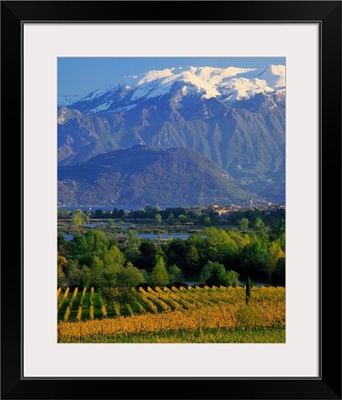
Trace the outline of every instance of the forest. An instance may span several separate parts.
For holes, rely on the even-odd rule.
[[[270,215],[259,211],[231,212],[230,223],[231,229],[225,229],[215,226],[209,226],[217,217],[214,213],[197,216],[197,223],[201,223],[201,228],[184,240],[176,238],[165,241],[156,241],[137,237],[135,229],[127,229],[124,239],[114,234],[110,234],[110,223],[107,230],[98,229],[76,230],[72,240],[67,241],[61,232],[58,236],[58,287],[73,287],[78,286],[102,289],[110,287],[129,288],[147,284],[153,286],[180,283],[188,276],[194,277],[204,285],[238,285],[240,280],[245,281],[249,276],[252,280],[267,282],[271,285],[285,286],[285,218],[284,211]],[[189,220],[193,217],[184,210],[161,211],[157,209],[130,215],[130,219],[145,218],[154,218],[154,224],[160,226],[164,223],[166,229],[174,225],[174,220]],[[81,219],[80,225],[90,220],[81,211],[75,211],[68,216],[76,220]],[[96,210],[92,217],[109,217],[104,212]],[[123,215],[121,211],[115,210],[117,218]]]

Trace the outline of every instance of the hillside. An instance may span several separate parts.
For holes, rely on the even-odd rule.
[[[239,187],[232,177],[214,163],[195,151],[185,148],[155,148],[137,145],[127,149],[117,150],[97,156],[81,164],[75,165],[58,167],[58,201],[65,206],[78,205],[90,206],[94,205],[133,204],[145,205],[150,204],[182,206],[205,205],[216,203],[222,204],[243,203],[247,204],[252,197],[256,200],[257,196],[250,193]]]

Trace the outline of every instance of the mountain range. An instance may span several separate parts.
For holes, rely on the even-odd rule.
[[[155,148],[175,148],[192,149],[217,165],[221,169],[240,187],[242,192],[251,192],[277,203],[283,203],[285,199],[285,105],[286,95],[284,66],[269,65],[264,68],[223,68],[201,67],[173,68],[157,71],[149,71],[139,76],[129,76],[107,88],[95,91],[85,96],[60,96],[58,100],[58,162],[60,167],[77,165],[89,168],[87,162],[96,156],[118,150],[128,149],[135,145],[148,146]],[[190,155],[184,152],[183,157]]]
[[[76,205],[105,205],[114,204],[139,205],[156,204],[163,206],[172,205],[183,206],[206,205],[215,203],[222,204],[242,203],[248,204],[250,199],[256,196],[240,188],[230,176],[213,162],[194,150],[183,148],[154,148],[147,146],[136,145],[128,149],[118,150],[99,155],[81,164],[60,167],[58,177],[59,181],[58,194],[58,200],[61,204]]]

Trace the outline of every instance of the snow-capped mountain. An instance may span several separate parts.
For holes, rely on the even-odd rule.
[[[240,68],[232,67],[224,68],[202,67],[172,68],[161,70],[153,70],[140,75],[129,76],[107,88],[94,91],[83,97],[59,96],[59,105],[68,106],[79,110],[86,114],[92,114],[108,112],[122,112],[132,109],[143,100],[147,100],[164,96],[172,96],[175,100],[180,97],[184,97],[190,94],[198,96],[205,99],[216,98],[231,105],[236,101],[249,99],[258,94],[272,94],[278,92],[284,92],[285,86],[285,65],[270,65],[264,68]]]
[[[59,107],[57,119],[58,129],[58,157],[59,165],[70,165],[82,163],[97,155],[137,145],[144,145],[161,148],[187,148],[197,151],[226,171],[244,188],[278,203],[285,201],[285,67],[281,65],[269,65],[259,69],[230,67],[226,68],[201,67],[173,68],[156,71],[149,71],[139,76],[127,77],[107,88],[95,91],[81,98],[68,98],[68,103]]]

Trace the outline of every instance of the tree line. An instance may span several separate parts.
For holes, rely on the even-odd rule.
[[[163,224],[171,225],[176,222],[184,223],[190,221],[199,223],[205,226],[209,226],[217,224],[220,220],[219,214],[215,210],[210,207],[195,211],[194,210],[180,207],[172,208],[167,208],[163,210],[158,206],[146,206],[145,209],[137,210],[133,210],[126,214],[124,210],[115,208],[111,210],[104,211],[100,209],[84,212],[80,209],[72,212],[59,207],[57,214],[59,219],[64,220],[71,220],[72,226],[82,226],[90,221],[90,219],[107,219],[110,226],[115,226],[114,220],[118,220],[134,222],[141,220],[151,220],[158,224],[165,223]],[[265,211],[254,209],[243,211],[239,210],[229,212],[229,224],[238,227],[242,230],[255,229],[259,230],[267,225],[272,230],[277,230],[284,224],[285,218],[285,209],[277,208],[269,211]]]
[[[58,285],[63,287],[70,286],[97,287],[95,288],[112,287],[126,288],[145,283],[158,286],[174,282],[181,282],[186,274],[192,274],[198,276],[204,284],[238,285],[239,279],[263,280],[276,285],[285,285],[285,240],[284,223],[276,229],[266,232],[263,226],[251,231],[246,231],[235,229],[227,230],[210,227],[204,228],[202,232],[190,235],[187,240],[177,239],[172,239],[164,243],[156,243],[151,240],[138,238],[133,231],[129,231],[124,242],[119,244],[115,237],[107,237],[103,231],[91,229],[83,234],[77,234],[72,241],[67,242],[62,234],[58,236]]]

